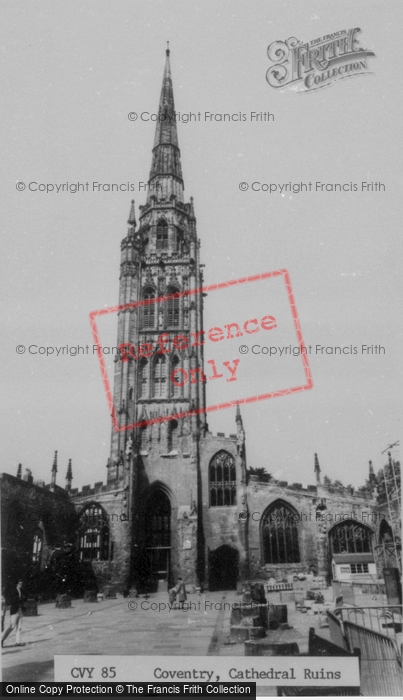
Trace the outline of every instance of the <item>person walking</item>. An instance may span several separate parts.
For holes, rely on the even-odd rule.
[[[25,644],[21,642],[22,622],[23,617],[24,605],[26,598],[23,592],[23,584],[22,580],[19,580],[16,586],[12,591],[10,597],[10,626],[3,633],[1,642],[3,647],[5,641],[11,632],[15,629],[16,631],[16,646],[25,646]]]

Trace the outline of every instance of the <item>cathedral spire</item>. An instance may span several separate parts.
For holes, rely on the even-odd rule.
[[[180,181],[181,188],[183,188],[182,172],[180,158],[180,152],[178,142],[177,126],[170,61],[170,51],[168,46],[166,53],[166,59],[159,104],[154,143],[152,162],[149,180],[149,195],[155,194],[158,199],[165,193],[163,184],[160,180],[170,176]],[[171,191],[167,187],[166,194],[174,194],[178,196],[178,186]],[[157,182],[151,182],[157,178]]]

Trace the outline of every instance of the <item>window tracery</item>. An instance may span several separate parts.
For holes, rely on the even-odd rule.
[[[210,462],[209,471],[210,501],[210,506],[231,506],[236,505],[237,501],[236,486],[236,470],[234,457],[225,451],[219,451]]]
[[[345,521],[335,526],[329,533],[332,554],[355,553],[372,553],[372,531],[367,527],[351,520]]]
[[[265,564],[275,564],[300,563],[298,535],[298,529],[296,523],[296,515],[292,509],[285,503],[281,501],[275,501],[265,513],[262,524],[262,534],[263,558]]]
[[[168,249],[168,226],[166,220],[160,220],[157,225],[157,250],[163,251]]]
[[[166,380],[167,366],[165,355],[160,357],[157,357],[154,363],[154,398],[165,398],[167,394],[167,384]]]
[[[142,305],[142,328],[148,328],[153,329],[155,326],[155,301],[150,301],[148,300],[155,300],[155,294],[154,290],[150,289],[143,290],[142,299],[144,301],[148,301],[150,302],[146,304]]]
[[[85,508],[80,517],[79,538],[79,557],[81,561],[94,560],[108,560],[109,530],[106,513],[100,506],[93,504]]]

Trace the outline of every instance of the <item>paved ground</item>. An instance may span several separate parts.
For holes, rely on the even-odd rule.
[[[96,654],[137,655],[141,654],[158,655],[207,655],[211,646],[217,646],[216,625],[220,626],[223,615],[220,609],[223,592],[188,596],[188,610],[158,610],[158,606],[169,603],[167,594],[154,594],[150,598],[128,599],[121,597],[96,603],[86,603],[76,599],[70,609],[56,609],[54,603],[39,605],[39,616],[23,618],[23,639],[26,647],[16,647],[14,632],[9,636],[2,651],[3,681],[53,681],[53,656],[57,654]],[[137,603],[137,610],[129,609]],[[6,626],[9,618],[7,613]]]
[[[235,591],[188,595],[188,610],[157,609],[168,602],[166,593],[153,594],[150,598],[108,600],[92,604],[77,600],[70,609],[56,609],[54,603],[40,605],[38,617],[25,617],[23,623],[23,639],[26,647],[16,647],[14,632],[9,636],[3,649],[3,680],[8,682],[53,681],[53,655],[58,654],[72,655],[81,654],[150,655],[244,656],[244,644],[231,644],[229,638],[230,612],[223,603],[239,603],[241,599]],[[318,626],[317,617],[296,612],[294,602],[288,602],[289,623],[294,629],[282,633],[286,637],[280,641],[297,641],[301,654],[307,651],[309,626]],[[261,694],[276,695],[275,688],[260,688]],[[270,594],[269,599],[272,603],[280,603],[279,594]],[[327,637],[327,629],[322,629],[319,633]],[[137,603],[137,610],[129,609]],[[10,619],[7,612],[6,625]]]

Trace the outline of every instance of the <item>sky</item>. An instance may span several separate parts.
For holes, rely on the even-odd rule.
[[[249,466],[263,467],[276,478],[305,484],[314,483],[314,452],[318,453],[322,473],[358,487],[367,477],[369,459],[378,470],[386,461],[381,452],[401,436],[401,310],[399,302],[401,245],[398,227],[402,213],[400,49],[402,4],[394,1],[299,2],[220,0],[202,2],[102,0],[16,3],[4,0],[2,54],[2,228],[1,291],[3,339],[1,422],[4,432],[1,448],[1,471],[16,474],[18,462],[48,483],[55,449],[59,457],[58,484],[63,485],[69,457],[73,462],[74,487],[105,480],[110,446],[111,424],[96,355],[31,355],[29,347],[93,346],[88,313],[118,303],[120,242],[126,233],[131,198],[143,205],[147,196],[139,184],[148,180],[155,125],[146,115],[157,112],[167,43],[169,39],[176,111],[202,113],[201,121],[178,122],[186,202],[193,195],[206,285],[280,269],[288,269],[305,346],[311,346],[312,389],[242,407]],[[360,27],[359,44],[376,55],[368,60],[372,74],[335,82],[326,89],[305,93],[269,87],[265,75],[271,65],[266,52],[270,43],[295,37],[305,42],[351,27]],[[276,312],[285,326],[274,342],[294,342],[281,287],[266,281],[263,296],[254,284],[205,298],[205,328]],[[240,358],[243,382],[238,399],[249,389],[277,390],[300,379],[301,361],[239,354],[233,345],[227,359]],[[253,183],[278,183],[356,183],[359,191],[268,192],[251,190]],[[235,433],[235,410],[229,409],[208,415],[211,432]],[[89,183],[88,191],[32,191],[38,184]],[[208,404],[222,400],[228,389],[218,383],[207,386]],[[107,192],[92,183],[133,183],[134,191]],[[246,114],[246,120],[226,122],[204,119],[204,114]],[[357,347],[357,354],[336,355],[315,351],[317,347]],[[384,183],[385,192],[360,192],[362,181]],[[382,345],[386,354],[362,354],[361,346]],[[112,317],[103,337],[113,345],[116,331]],[[274,114],[273,121],[251,121],[250,112]],[[222,345],[217,361],[230,349]],[[27,188],[18,192],[16,182],[23,182]],[[139,115],[134,122],[127,117],[132,111]]]

